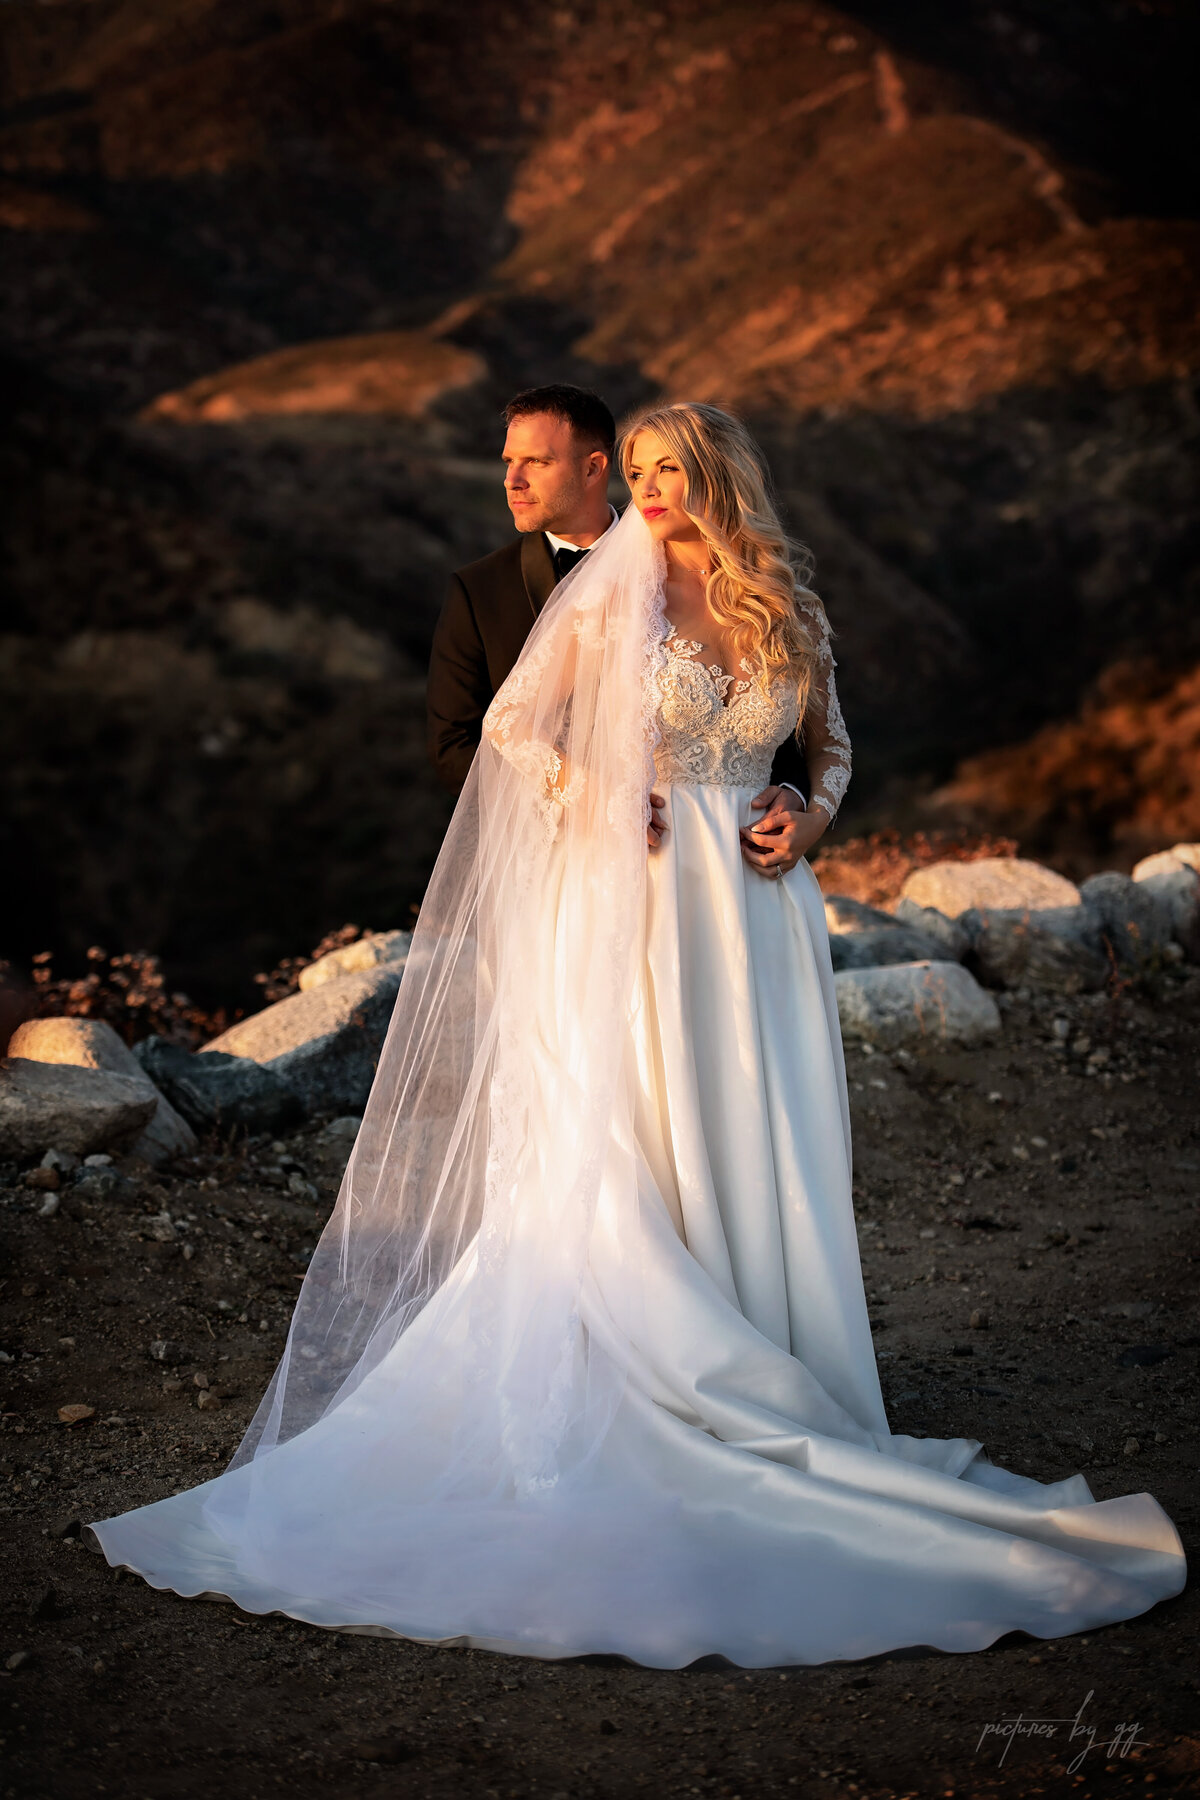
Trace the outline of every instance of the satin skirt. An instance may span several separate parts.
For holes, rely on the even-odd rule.
[[[959,1652],[981,1649],[1012,1630],[1047,1639],[1133,1617],[1183,1589],[1187,1564],[1175,1525],[1147,1492],[1096,1502],[1082,1473],[1048,1485],[994,1465],[979,1439],[893,1435],[887,1425],[867,1313],[851,1193],[851,1144],[846,1079],[822,897],[807,862],[770,881],[742,861],[737,827],[752,821],[751,790],[679,785],[666,790],[668,835],[649,860],[648,951],[629,1025],[628,1054],[636,1070],[637,1243],[598,1216],[580,1312],[588,1335],[628,1368],[623,1394],[598,1451],[555,1488],[497,1505],[484,1496],[435,1509],[423,1497],[451,1438],[456,1368],[464,1352],[474,1256],[465,1255],[441,1294],[352,1395],[300,1436],[200,1487],[90,1527],[107,1560],[181,1594],[228,1598],[250,1612],[279,1611],[317,1625],[554,1658],[605,1651],[664,1669],[716,1654],[744,1667],[823,1663],[921,1645]],[[420,1440],[399,1431],[414,1367],[444,1371],[424,1397]]]

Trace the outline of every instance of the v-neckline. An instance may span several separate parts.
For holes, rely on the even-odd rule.
[[[720,701],[722,712],[728,712],[749,682],[745,675],[735,675],[725,669],[723,664],[711,665],[703,661],[701,656],[682,652],[684,658],[702,669],[709,677]],[[686,638],[664,612],[662,616],[667,629],[662,641],[666,645],[673,637],[679,645],[687,645],[692,650],[703,653],[711,648],[699,640]],[[745,659],[741,659],[740,666],[744,671],[746,667]],[[726,684],[723,689],[720,684],[722,680]]]

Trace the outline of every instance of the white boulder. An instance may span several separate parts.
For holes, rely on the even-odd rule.
[[[24,1058],[8,1057],[0,1060],[0,1155],[18,1162],[40,1157],[51,1148],[82,1158],[101,1151],[128,1149],[140,1136],[156,1111],[158,1095],[148,1095],[143,1081],[97,1069],[70,1065],[52,1065]]]
[[[923,1043],[933,1045],[944,1043],[977,1044],[999,1033],[1002,1021],[995,1001],[958,962],[929,960],[906,964],[844,971],[835,975],[840,1022],[844,1037],[890,1048]]]
[[[239,1022],[199,1051],[201,1056],[214,1051],[251,1060],[270,1068],[300,1095],[311,1114],[361,1112],[369,1092],[402,975],[402,967],[392,962],[337,978],[291,996]]]
[[[193,1130],[149,1078],[141,1064],[112,1027],[103,1021],[68,1017],[53,1017],[27,1021],[19,1027],[9,1044],[10,1055],[40,1063],[97,1069],[124,1076],[138,1084],[145,1095],[155,1101],[155,1109],[144,1131],[132,1147],[133,1152],[156,1166],[175,1156],[193,1153],[198,1145]]]
[[[1155,853],[1141,860],[1132,870],[1132,880],[1139,882],[1163,874],[1173,873],[1182,867],[1191,869],[1200,877],[1200,843],[1177,843],[1168,850]]]
[[[901,896],[921,907],[930,907],[953,919],[972,909],[982,911],[1038,911],[1079,907],[1081,902],[1079,889],[1072,882],[1034,861],[1012,858],[984,858],[973,861],[945,861],[912,871],[903,884]]]
[[[301,971],[299,981],[300,991],[308,991],[350,973],[357,973],[382,965],[404,966],[412,936],[410,931],[395,930],[367,935],[361,939],[330,952]]]

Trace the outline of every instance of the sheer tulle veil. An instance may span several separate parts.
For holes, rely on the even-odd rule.
[[[648,796],[653,777],[654,707],[648,703],[647,650],[661,631],[662,552],[632,506],[553,592],[485,720],[484,734],[429,883],[363,1121],[332,1216],[310,1261],[280,1364],[232,1465],[258,1464],[333,1409],[365,1402],[373,1375],[386,1362],[404,1488],[415,1505],[525,1497],[554,1486],[591,1457],[610,1423],[625,1380],[620,1332],[600,1333],[581,1324],[580,1299],[594,1233],[636,1245],[637,1192],[627,1026],[644,945]],[[636,1269],[627,1270],[626,1298],[637,1293]]]

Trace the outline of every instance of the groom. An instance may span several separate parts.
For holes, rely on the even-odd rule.
[[[618,520],[606,494],[616,435],[612,412],[594,392],[567,384],[553,384],[519,392],[505,408],[507,433],[502,454],[507,501],[519,536],[504,547],[454,573],[434,633],[428,679],[428,742],[431,759],[441,780],[455,792],[461,790],[481,736],[483,714],[519,656],[530,627],[556,584]],[[755,866],[790,871],[802,854],[793,841],[805,804],[798,782],[807,782],[802,755],[792,736],[776,751],[771,782],[751,803],[767,809],[758,824],[742,833],[743,856]],[[661,796],[653,793],[648,842],[658,844],[664,829]]]

